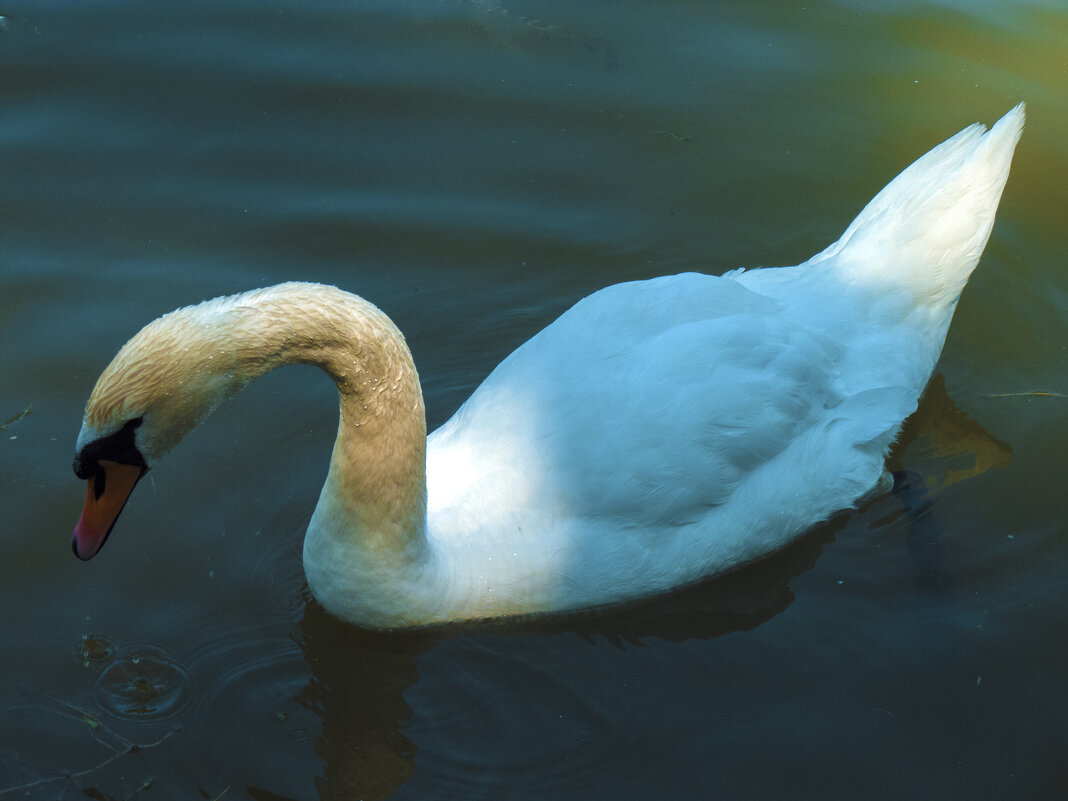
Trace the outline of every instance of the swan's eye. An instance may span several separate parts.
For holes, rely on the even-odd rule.
[[[95,479],[94,490],[98,497],[104,490],[104,472],[99,466],[99,460],[108,460],[145,469],[147,465],[136,444],[135,431],[143,422],[143,415],[126,422],[122,428],[112,434],[89,443],[74,457],[73,470],[77,477],[84,480]]]
[[[93,486],[94,497],[98,500],[103,496],[106,486],[106,472],[98,467],[97,467],[94,478],[94,488]]]

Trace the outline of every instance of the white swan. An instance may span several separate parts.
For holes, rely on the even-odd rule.
[[[974,124],[920,158],[875,197],[836,243],[799,266],[734,272],[722,277],[687,274],[611,286],[583,300],[505,359],[448,422],[428,438],[418,377],[403,336],[371,303],[333,287],[293,282],[182,308],[152,322],[127,343],[101,375],[88,402],[76,448],[75,473],[88,482],[84,512],[74,532],[74,551],[85,560],[98,552],[138,479],[218,404],[263,372],[295,362],[317,364],[338,384],[341,420],[327,479],[305,537],[304,562],[311,591],[327,610],[344,619],[375,628],[588,608],[662,592],[763,557],[878,487],[885,457],[904,419],[914,410],[939,355],[958,298],[985,245],[1025,117],[1021,103],[988,131]]]

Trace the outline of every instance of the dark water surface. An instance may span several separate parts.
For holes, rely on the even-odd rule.
[[[1068,493],[1063,489],[1068,399],[1011,393],[1068,392],[1068,7],[1062,2],[761,4],[470,0],[154,3],[11,1],[0,8],[0,420],[33,410],[0,430],[0,799],[103,799],[979,799],[1068,797],[1068,582]],[[423,379],[431,426],[442,423],[501,358],[580,297],[606,284],[672,272],[797,263],[835,239],[865,202],[908,162],[971,121],[991,122],[1022,99],[1030,116],[988,250],[959,307],[936,378],[894,456],[899,491],[823,526],[781,555],[729,578],[606,615],[400,635],[367,633],[329,619],[305,590],[299,544],[323,479],[337,420],[333,385],[314,369],[290,368],[265,378],[220,411],[142,481],[102,556],[82,565],[67,545],[85,490],[69,469],[83,405],[101,368],[140,325],[181,304],[290,279],[332,282],[372,299],[405,330]]]

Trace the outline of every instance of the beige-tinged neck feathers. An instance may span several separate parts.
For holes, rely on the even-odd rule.
[[[146,413],[157,419],[156,457],[161,456],[213,409],[253,379],[273,369],[296,362],[320,366],[336,381],[342,394],[360,395],[364,405],[388,402],[388,395],[402,393],[413,394],[421,407],[418,379],[402,335],[383,313],[365,300],[332,287],[299,283],[289,283],[232,296],[223,297],[173,311],[147,325],[124,346],[101,375],[88,401],[84,421],[87,429],[105,434]]]

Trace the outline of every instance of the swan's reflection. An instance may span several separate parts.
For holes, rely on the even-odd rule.
[[[924,487],[933,493],[959,481],[975,477],[995,468],[1007,467],[1011,462],[1013,453],[1010,445],[993,437],[981,424],[967,416],[951,399],[946,390],[944,377],[937,373],[932,379],[916,411],[908,420],[888,460],[888,468],[893,472],[913,471],[923,477]]]
[[[314,676],[295,699],[322,717],[322,736],[316,740],[316,751],[325,768],[317,783],[321,799],[379,799],[387,797],[408,779],[414,770],[415,749],[400,730],[413,713],[404,700],[404,692],[418,680],[416,656],[428,650],[439,634],[426,632],[384,633],[363,630],[332,618],[310,596],[301,626],[300,643]]]
[[[655,638],[672,642],[710,638],[755,628],[786,609],[793,600],[790,581],[811,569],[823,550],[848,521],[851,513],[843,513],[781,552],[730,575],[700,583],[665,596],[591,613],[399,633],[369,632],[335,620],[309,599],[301,626],[300,643],[314,676],[296,700],[322,717],[322,734],[315,746],[325,768],[317,784],[322,800],[383,799],[392,796],[415,772],[417,748],[404,734],[413,713],[404,695],[419,681],[418,658],[446,639],[483,636],[487,633],[524,638],[578,635],[590,641],[602,639],[620,645]],[[936,375],[888,461],[897,478],[893,498],[912,527],[926,526],[917,536],[930,537],[928,515],[922,514],[942,488],[1009,463],[1013,452],[958,409],[946,393],[943,377]]]

